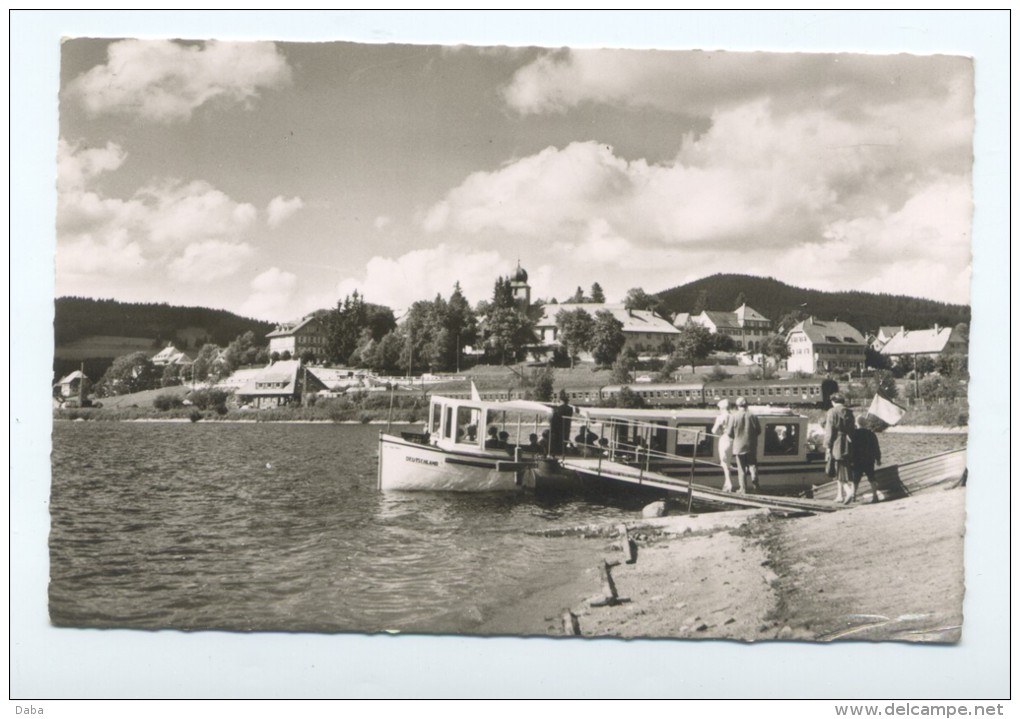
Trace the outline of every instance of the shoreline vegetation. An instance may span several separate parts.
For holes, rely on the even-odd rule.
[[[53,420],[129,421],[183,421],[312,423],[363,424],[376,423],[414,424],[425,421],[428,414],[427,400],[403,396],[396,399],[391,414],[388,395],[378,395],[369,406],[356,403],[328,400],[312,406],[298,406],[259,410],[216,407],[202,409],[192,406],[183,406],[162,410],[142,404],[113,407],[54,408]],[[909,408],[901,424],[881,431],[901,433],[967,433],[968,412],[953,403],[924,408],[920,407]],[[811,423],[820,425],[824,417],[824,410],[802,410]],[[857,407],[854,412],[864,412],[866,407]]]
[[[942,484],[899,500],[859,505],[829,514],[784,518],[760,509],[627,521],[627,535],[637,543],[636,562],[624,562],[619,524],[551,530],[549,536],[581,536],[592,542],[591,564],[564,569],[559,584],[534,591],[517,604],[500,609],[477,629],[478,633],[494,635],[576,635],[590,637],[814,641],[856,640],[952,643],[961,640],[962,624],[965,487]],[[598,606],[605,585],[599,567],[603,561],[619,562],[610,572],[621,601],[613,606]]]

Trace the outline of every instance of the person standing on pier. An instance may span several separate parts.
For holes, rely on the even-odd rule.
[[[871,503],[879,502],[879,490],[875,475],[875,466],[881,463],[881,450],[878,439],[874,432],[865,427],[866,415],[859,415],[856,420],[857,429],[855,429],[851,437],[853,450],[852,465],[853,474],[852,481],[853,496],[855,496],[862,476],[866,476],[872,491]]]
[[[553,410],[550,422],[550,454],[554,456],[564,456],[566,452],[566,446],[569,440],[573,410],[568,401],[568,397],[565,390],[561,390],[560,395],[561,404]]]
[[[733,440],[728,433],[731,417],[729,399],[722,399],[717,405],[720,411],[710,432],[718,437],[718,448],[719,460],[724,472],[725,481],[722,489],[726,492],[733,492],[731,466],[734,460],[732,449]]]
[[[735,401],[736,411],[730,419],[727,433],[733,442],[731,450],[736,461],[739,487],[739,493],[747,493],[746,475],[750,474],[751,488],[755,491],[759,490],[757,459],[757,443],[761,430],[759,421],[756,416],[749,412],[745,398],[737,397]]]
[[[826,474],[837,481],[837,492],[835,502],[848,504],[854,500],[854,486],[852,478],[853,444],[852,436],[855,428],[854,416],[851,410],[844,405],[844,397],[839,393],[834,393],[830,398],[832,406],[826,414],[824,440],[826,451]]]

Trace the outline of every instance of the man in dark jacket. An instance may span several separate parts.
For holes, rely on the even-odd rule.
[[[879,502],[879,491],[875,476],[875,466],[881,463],[881,450],[877,437],[874,432],[865,427],[866,417],[862,415],[857,417],[856,422],[857,427],[852,434],[853,457],[852,462],[853,476],[852,497],[855,496],[862,475],[867,477],[872,491],[871,503]]]

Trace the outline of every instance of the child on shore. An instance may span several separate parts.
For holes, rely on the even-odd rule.
[[[866,415],[861,415],[856,418],[856,428],[852,434],[853,455],[852,464],[853,474],[852,492],[851,497],[855,496],[862,475],[867,477],[871,488],[872,494],[871,503],[879,502],[879,494],[878,485],[875,478],[875,466],[881,463],[881,450],[877,437],[874,432],[865,427]]]

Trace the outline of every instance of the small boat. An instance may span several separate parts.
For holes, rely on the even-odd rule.
[[[603,464],[610,462],[629,465],[643,471],[689,480],[692,484],[711,489],[722,489],[725,475],[718,454],[718,437],[712,434],[712,427],[718,414],[717,410],[686,408],[671,410],[599,408],[585,408],[574,418],[576,423],[588,424],[586,431],[597,437]],[[808,442],[808,418],[787,408],[764,406],[753,406],[748,409],[759,419],[761,430],[757,445],[759,492],[765,494],[811,496],[814,487],[830,481],[824,472],[824,454],[813,449]],[[590,460],[582,463],[570,461],[572,467],[593,466],[581,472],[587,480],[598,476],[598,469]],[[734,488],[737,483],[735,466],[731,471]]]
[[[554,413],[553,406],[544,403],[524,400],[487,402],[476,398],[462,399],[433,396],[430,402],[428,422],[422,432],[379,433],[378,487],[382,490],[482,492],[530,489],[541,491],[578,489],[580,481],[576,473],[563,469],[559,460],[538,447],[535,442],[548,427]]]

